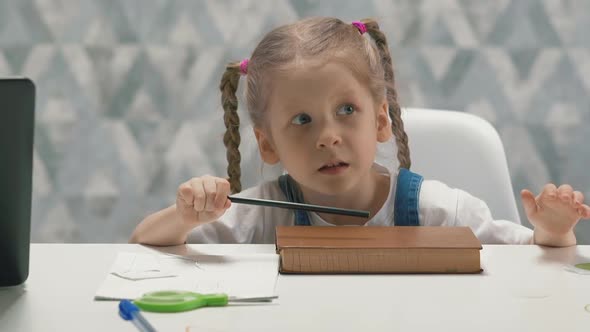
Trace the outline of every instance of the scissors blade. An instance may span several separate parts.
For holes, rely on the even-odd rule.
[[[228,299],[229,302],[270,302],[274,299],[278,299],[278,295],[272,295],[274,296],[269,296],[249,297],[242,297],[230,296]]]

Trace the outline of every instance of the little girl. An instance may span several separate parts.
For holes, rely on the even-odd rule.
[[[590,206],[583,204],[584,196],[569,185],[556,186],[548,183],[537,197],[527,190],[521,192],[523,204],[534,231],[513,222],[493,219],[487,205],[482,201],[459,189],[450,188],[441,182],[423,179],[420,175],[410,172],[408,141],[400,115],[391,57],[385,37],[374,20],[368,19],[350,24],[334,18],[310,18],[274,29],[257,46],[250,59],[228,65],[220,84],[226,129],[224,140],[227,151],[229,180],[211,176],[193,178],[179,186],[175,204],[146,217],[135,229],[130,241],[155,245],[175,245],[187,242],[208,243],[274,243],[276,225],[306,225],[319,226],[342,225],[391,226],[407,225],[444,226],[469,226],[482,243],[539,244],[553,246],[568,246],[577,244],[573,230],[580,218],[590,218]],[[241,74],[245,76],[248,108],[262,161],[269,164],[281,163],[287,173],[277,179],[240,192],[240,142],[236,92]],[[369,210],[371,219],[230,203],[228,196],[232,192],[239,196],[298,202],[351,209]],[[387,141],[393,134],[396,139],[400,168],[398,174],[390,174],[387,168],[375,163],[377,143]]]

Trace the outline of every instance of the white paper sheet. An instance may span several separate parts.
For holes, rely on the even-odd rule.
[[[150,254],[128,253],[120,253],[111,269],[111,274],[130,280],[140,280],[158,278],[173,277],[177,276],[177,274],[164,270],[159,262],[158,257]]]
[[[170,255],[129,253],[121,252],[117,257],[113,265],[95,294],[95,300],[106,300],[137,299],[147,292],[167,290],[183,290],[201,293],[217,293],[222,292],[234,297],[259,297],[276,296],[276,284],[278,272],[279,257],[275,254],[217,255],[199,255],[193,256],[189,259]],[[133,280],[114,275],[113,272],[117,273],[130,274],[141,277],[143,272],[145,276],[161,274],[176,275],[172,277],[144,278]]]

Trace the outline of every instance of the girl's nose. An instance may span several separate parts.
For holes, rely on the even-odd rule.
[[[324,148],[340,144],[342,139],[341,138],[336,129],[332,126],[325,126],[321,131],[318,138],[316,146],[318,147],[316,148]]]

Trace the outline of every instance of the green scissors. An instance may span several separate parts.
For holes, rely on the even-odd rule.
[[[224,306],[231,302],[268,302],[274,299],[278,298],[278,296],[257,297],[245,298],[229,297],[226,293],[208,294],[203,294],[187,291],[159,291],[147,293],[132,302],[143,311],[156,312],[163,312],[167,313],[188,311],[208,306]]]

